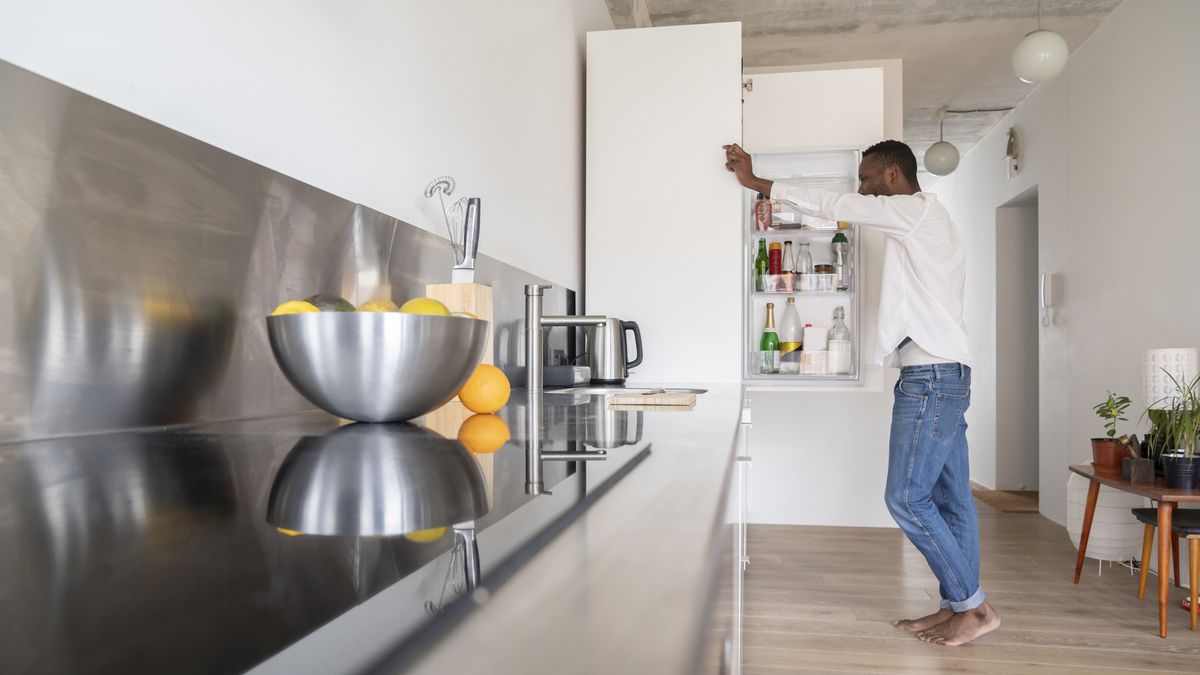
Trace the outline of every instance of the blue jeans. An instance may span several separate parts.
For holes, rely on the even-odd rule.
[[[956,363],[904,367],[895,387],[885,502],[891,514],[907,537],[924,556],[940,584],[941,606],[960,613],[981,606],[985,597],[979,582],[979,547],[978,518],[969,482],[968,453],[964,415],[970,403],[970,367]]]

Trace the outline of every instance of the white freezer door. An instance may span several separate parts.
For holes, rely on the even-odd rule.
[[[587,101],[584,307],[587,313],[613,316],[639,323],[646,352],[644,362],[631,373],[630,382],[740,382],[741,250],[741,188],[724,166],[723,144],[741,141],[741,23],[715,24],[594,32],[587,35]]]

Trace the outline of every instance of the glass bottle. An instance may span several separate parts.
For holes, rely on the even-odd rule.
[[[782,248],[781,244],[777,242],[769,243],[768,273],[772,275],[778,275],[782,273]]]
[[[801,274],[811,274],[813,271],[813,262],[809,248],[809,244],[805,242],[801,242],[798,246],[794,268],[796,273]]]
[[[853,348],[850,333],[844,321],[845,313],[843,306],[837,306],[833,313],[833,324],[828,333],[829,340],[828,344],[830,372],[834,374],[850,374],[852,367],[852,360]]]
[[[780,357],[779,372],[785,374],[796,374],[800,372],[800,363],[803,335],[803,325],[797,310],[794,297],[788,297],[787,302],[779,322]]]
[[[759,292],[764,291],[764,281],[763,276],[768,273],[769,261],[766,239],[759,238],[757,254],[754,263],[754,268],[755,290]]]
[[[783,250],[782,273],[786,274],[790,274],[794,272],[794,255],[791,241],[785,241]]]
[[[754,204],[755,216],[755,229],[759,231],[764,231],[773,229],[772,205],[768,197],[762,193],[758,193]]]
[[[775,374],[779,372],[778,358],[780,347],[779,337],[776,331],[774,315],[774,303],[766,303],[766,319],[760,340],[759,347],[761,354],[761,362],[760,373],[765,374]]]
[[[836,290],[841,291],[848,290],[849,285],[848,262],[849,243],[844,233],[840,231],[834,235],[831,245],[834,255],[834,264],[835,284]]]

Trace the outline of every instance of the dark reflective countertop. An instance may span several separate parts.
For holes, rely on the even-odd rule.
[[[550,396],[532,415],[518,391],[496,419],[474,419],[456,403],[414,425],[362,425],[317,413],[169,428],[0,444],[0,672],[41,673],[236,673],[249,669],[386,588],[402,587],[405,606],[392,616],[397,643],[439,621],[444,609],[498,568],[519,564],[542,532],[571,513],[638,464],[650,452],[642,436],[642,411],[609,411],[602,397]],[[597,461],[568,461],[561,453],[597,453],[608,453]]]

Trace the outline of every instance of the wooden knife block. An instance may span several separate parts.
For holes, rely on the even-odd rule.
[[[494,329],[493,316],[493,298],[491,286],[474,283],[462,284],[426,284],[426,296],[441,302],[452,312],[469,312],[480,318],[489,322],[490,326],[485,348],[480,363],[487,364],[494,364],[493,342]]]
[[[491,286],[474,283],[462,284],[426,284],[426,296],[441,302],[452,312],[469,312],[480,318],[489,322],[489,329],[485,346],[480,363],[494,365],[493,337],[495,330],[493,319],[493,298]],[[457,394],[451,403],[458,403]]]

